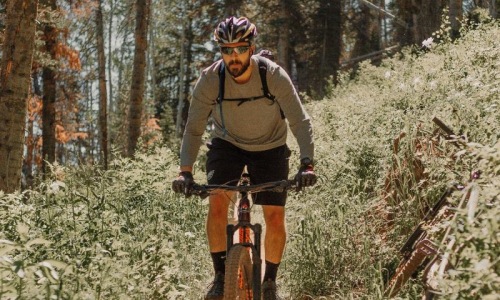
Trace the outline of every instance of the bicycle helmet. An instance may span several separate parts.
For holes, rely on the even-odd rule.
[[[214,39],[217,43],[221,44],[225,44],[243,42],[247,42],[252,45],[254,37],[258,35],[257,34],[256,26],[252,23],[245,17],[235,18],[237,17],[229,17],[224,21],[220,22],[217,26],[214,32]]]

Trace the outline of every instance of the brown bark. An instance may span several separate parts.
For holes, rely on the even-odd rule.
[[[98,67],[99,89],[99,135],[101,155],[101,163],[104,169],[107,169],[108,161],[108,142],[107,119],[107,98],[106,75],[105,67],[106,68],[104,48],[104,31],[103,27],[102,4],[102,0],[99,0],[96,12],[96,22],[97,32],[96,36],[97,40]]]
[[[288,21],[290,19],[290,15],[288,11],[289,3],[288,5],[287,0],[279,0],[279,18],[282,25],[282,29],[278,31],[279,36],[278,37],[278,42],[277,49],[278,47],[277,59],[277,63],[290,75],[290,61],[289,57],[290,41],[290,36],[289,32],[290,28]]]
[[[47,173],[46,164],[49,163],[54,163],[55,159],[56,145],[56,112],[55,108],[56,96],[56,73],[52,66],[45,66],[42,73],[43,91],[42,132],[42,158],[43,156],[42,168],[43,172]],[[51,59],[55,61],[56,52],[57,34],[57,30],[53,24],[46,24],[43,29],[44,33],[45,49],[44,49]],[[56,10],[56,4],[55,0],[43,0],[41,3],[49,9],[52,10]]]
[[[240,10],[242,3],[241,1],[235,0],[225,0],[224,6],[225,8],[225,13],[224,18],[231,16],[237,16]]]
[[[355,22],[356,33],[357,35],[356,41],[353,48],[351,56],[353,58],[360,57],[367,54],[380,50],[381,31],[379,25],[379,21],[374,11],[365,5],[361,7],[360,13]]]
[[[187,120],[190,104],[188,98],[191,78],[192,50],[191,51],[194,37],[192,27],[193,21],[191,17],[186,16],[182,26],[183,26],[181,36],[180,66],[179,75],[179,101],[177,106],[176,125],[176,133],[180,139],[183,135]],[[184,12],[185,16],[186,12]]]
[[[400,26],[396,27],[396,40],[399,40],[404,45],[412,44],[421,45],[422,41],[432,36],[432,33],[438,30],[441,24],[441,16],[444,8],[447,4],[447,2],[443,0],[396,0],[398,11],[397,17],[407,23],[407,27]]]
[[[317,78],[313,84],[315,86],[314,90],[318,92],[317,96],[321,97],[325,96],[327,89],[327,82],[332,75],[334,83],[336,82],[337,72],[339,68],[339,63],[340,55],[342,30],[341,25],[341,3],[338,1],[328,2],[330,1],[322,1],[320,8],[321,14],[317,16],[318,30],[321,34],[321,40],[318,40],[321,44],[318,60],[319,64],[316,63],[315,71]]]
[[[30,74],[34,48],[37,8],[38,0],[9,0],[6,5],[6,20],[5,37],[3,47],[0,78],[0,190],[10,194],[20,188],[21,180],[23,153],[25,122],[27,107],[27,102],[30,86]]]
[[[142,106],[145,88],[146,55],[148,26],[149,15],[151,0],[137,0],[135,5],[136,9],[135,47],[135,48],[130,96],[129,120],[128,129],[129,129],[128,138],[127,155],[130,157],[134,156],[138,140],[141,134]]]
[[[193,21],[191,17],[188,17],[188,25],[186,29],[186,34],[185,65],[185,73],[184,71],[185,78],[183,86],[184,92],[183,90],[184,100],[183,98],[184,103],[183,108],[181,114],[183,127],[182,125],[182,134],[184,131],[187,121],[190,104],[188,98],[191,82],[191,66],[193,59],[193,55],[192,48],[194,36],[192,26],[193,28]]]
[[[115,11],[115,4],[114,0],[109,1],[110,8],[108,28],[108,33],[109,31],[108,38],[108,72],[107,76],[110,83],[109,86],[109,103],[108,107],[110,112],[113,113],[115,106],[114,101],[115,101],[113,93],[112,75],[113,63],[112,55],[113,49],[113,40],[117,39],[111,34],[113,31],[113,22]]]
[[[458,38],[459,36],[460,22],[462,21],[463,17],[463,13],[462,0],[450,0],[449,5],[449,12],[451,27],[451,34],[452,38]]]

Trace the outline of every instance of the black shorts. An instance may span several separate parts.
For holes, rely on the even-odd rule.
[[[210,184],[225,184],[236,185],[242,173],[245,166],[247,166],[247,171],[250,176],[251,184],[257,184],[288,179],[289,169],[289,158],[291,153],[287,145],[280,146],[266,151],[247,151],[239,148],[227,141],[215,137],[211,142],[207,143],[208,148],[206,168],[207,172],[207,182]],[[255,204],[284,206],[286,204],[287,192],[260,192],[251,195]]]

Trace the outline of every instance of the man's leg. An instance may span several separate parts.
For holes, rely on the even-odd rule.
[[[281,261],[285,246],[286,240],[285,215],[285,210],[284,206],[279,206],[263,205],[263,211],[266,224],[265,249],[266,271],[264,281],[268,279],[275,281],[276,277],[277,267]]]
[[[284,206],[277,206],[263,205],[264,218],[266,223],[265,250],[265,270],[262,288],[262,300],[276,300],[281,299],[278,295],[277,291],[276,280],[279,265],[284,251],[286,240],[285,217],[285,211]]]
[[[226,230],[228,209],[230,198],[226,193],[221,192],[211,195],[209,198],[209,208],[206,225],[209,247],[213,263],[215,274],[215,278],[205,298],[205,299],[216,300],[223,300],[224,280],[226,253]]]
[[[219,252],[226,251],[226,229],[227,223],[228,209],[231,197],[230,193],[221,192],[210,195],[209,200],[209,209],[208,213],[206,226],[207,230],[207,234],[210,252],[214,253]]]

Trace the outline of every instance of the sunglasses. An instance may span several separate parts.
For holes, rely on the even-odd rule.
[[[248,51],[250,47],[248,46],[241,46],[237,47],[221,47],[220,49],[222,53],[228,55],[232,55],[234,51],[235,52],[240,55],[247,52]]]

